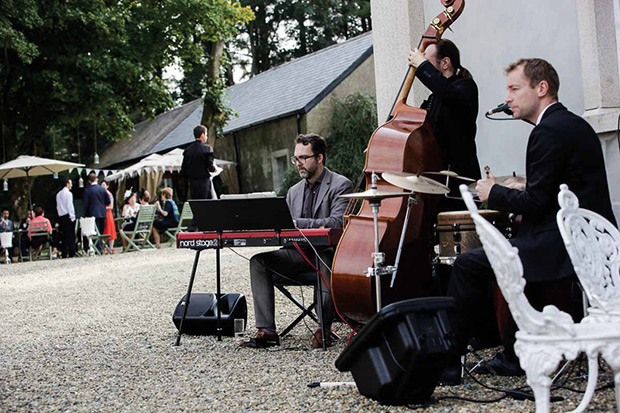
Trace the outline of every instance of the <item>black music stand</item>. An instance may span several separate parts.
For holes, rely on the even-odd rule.
[[[295,228],[285,198],[281,197],[263,198],[226,199],[214,200],[189,200],[195,221],[200,231],[205,232],[218,232],[217,243],[214,247],[216,251],[217,317],[216,326],[218,341],[222,341],[221,314],[220,304],[221,290],[221,278],[220,252],[223,247],[222,238],[222,233],[226,231],[259,230],[275,230],[278,237],[281,230]],[[180,323],[175,346],[179,346],[184,322],[189,307],[192,288],[200,254],[202,248],[197,247],[192,271],[188,287],[185,306]]]

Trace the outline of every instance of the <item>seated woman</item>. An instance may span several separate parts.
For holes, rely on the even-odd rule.
[[[172,200],[173,192],[172,188],[167,187],[162,189],[161,194],[161,201],[163,204],[163,209],[159,201],[155,203],[157,210],[156,215],[160,216],[163,218],[153,222],[153,228],[152,232],[156,247],[156,248],[160,248],[160,234],[171,228],[178,226],[180,215],[178,208],[175,202]]]
[[[129,231],[133,231],[135,227],[136,222],[136,218],[138,214],[140,206],[137,202],[136,198],[136,194],[129,190],[125,192],[125,203],[123,207],[121,215],[125,220],[121,225],[120,232]],[[125,238],[122,238],[124,248],[126,248],[128,243]]]
[[[144,188],[142,188],[138,193],[138,201],[140,205],[149,205],[150,199],[150,193]]]
[[[121,230],[125,230],[130,231],[134,229],[135,225],[136,218],[138,214],[140,206],[136,200],[136,194],[129,192],[125,200],[125,203],[122,210],[122,216],[125,220],[121,226]]]
[[[30,247],[36,250],[33,254],[33,259],[36,260],[38,256],[42,249],[42,247],[45,243],[49,242],[53,249],[52,257],[56,256],[56,248],[50,236],[52,234],[53,230],[49,219],[45,218],[43,208],[39,206],[34,208],[34,213],[35,217],[31,219],[28,228],[28,236],[30,240]],[[32,225],[37,223],[44,223],[47,227],[48,236],[37,236],[33,237]]]

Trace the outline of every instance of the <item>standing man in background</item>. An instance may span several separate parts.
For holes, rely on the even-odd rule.
[[[104,233],[105,224],[107,211],[106,206],[110,204],[110,199],[105,189],[97,183],[97,176],[93,171],[89,175],[89,180],[90,184],[88,188],[85,189],[83,199],[84,211],[85,217],[95,217],[96,224],[100,234]],[[97,248],[101,250],[101,239],[97,243]]]
[[[71,257],[71,258],[76,256],[75,222],[75,213],[73,201],[73,195],[71,191],[72,187],[72,182],[70,178],[63,179],[64,187],[57,193],[56,197],[57,211],[59,219],[59,227],[61,238],[61,252],[63,258]]]
[[[213,149],[206,143],[207,137],[207,127],[200,125],[194,128],[194,132],[195,141],[186,148],[183,154],[183,159],[181,171],[181,175],[186,177],[189,181],[189,187],[191,194],[191,199],[211,199],[212,197],[210,172],[215,172]],[[193,220],[187,231],[196,231],[195,221]]]

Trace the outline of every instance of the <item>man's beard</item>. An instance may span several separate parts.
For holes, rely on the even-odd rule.
[[[315,172],[315,170],[299,169],[298,171],[301,178],[306,179],[310,179],[314,176]]]

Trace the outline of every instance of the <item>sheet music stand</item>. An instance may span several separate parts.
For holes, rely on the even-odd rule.
[[[295,228],[285,198],[281,197],[272,197],[270,198],[224,199],[214,200],[189,200],[190,205],[199,231],[217,233],[216,257],[217,311],[216,328],[218,341],[222,341],[221,313],[219,300],[221,296],[221,265],[222,233],[228,231],[259,230],[274,230],[278,237],[281,230]],[[186,303],[180,323],[175,346],[179,346],[184,323],[189,306],[193,284],[200,254],[203,248],[197,247],[191,275],[186,296]],[[317,273],[317,287],[319,292],[318,309],[321,315],[319,323],[321,327],[323,343],[323,348],[326,349],[326,339],[323,327],[322,294],[320,277]]]

